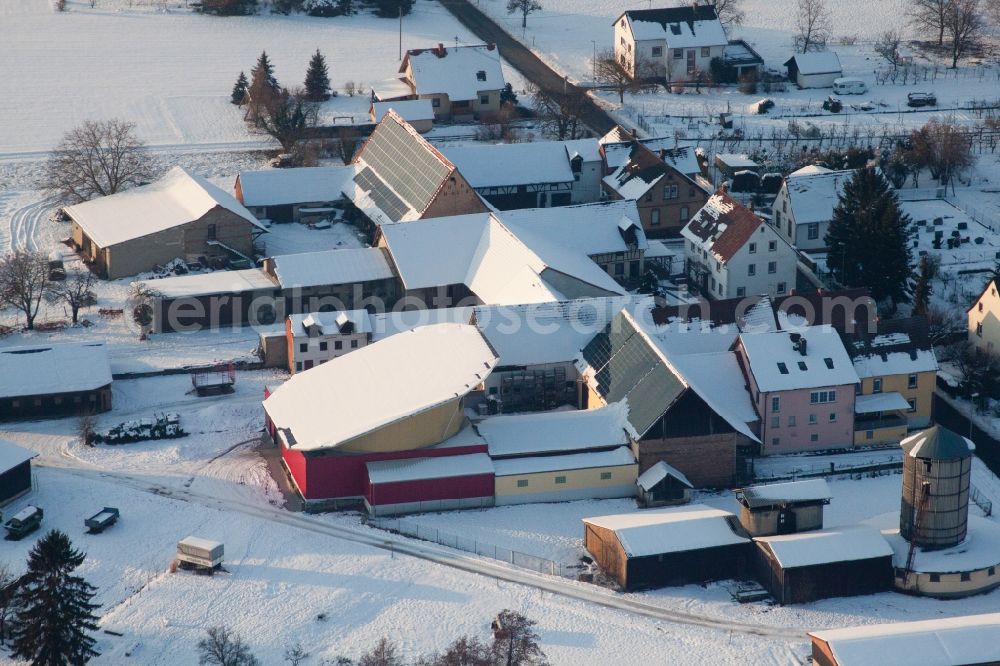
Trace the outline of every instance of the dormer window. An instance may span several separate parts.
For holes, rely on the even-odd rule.
[[[483,70],[479,70],[476,75],[478,81],[485,82],[486,80],[486,72]]]
[[[783,375],[787,375],[789,372],[787,366],[784,362],[778,362],[777,365],[779,372]]]
[[[797,364],[800,370],[803,371],[808,371],[807,366],[805,362],[799,361]]]
[[[824,359],[824,363],[825,363],[828,369],[833,369],[834,367],[833,359],[829,357],[825,357]]]

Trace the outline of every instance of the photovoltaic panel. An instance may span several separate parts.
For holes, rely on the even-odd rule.
[[[420,212],[425,210],[451,170],[449,166],[441,161],[421,140],[393,119],[386,119],[376,129],[364,149],[362,160],[412,208]]]
[[[368,193],[369,197],[375,204],[383,212],[394,222],[399,222],[409,209],[406,203],[399,199],[394,192],[379,179],[369,167],[365,167],[354,178],[355,183]]]

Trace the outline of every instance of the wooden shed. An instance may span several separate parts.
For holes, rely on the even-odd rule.
[[[31,460],[38,455],[34,452],[5,440],[0,440],[0,506],[5,504],[29,492],[32,486],[31,471]]]
[[[728,512],[703,505],[688,506],[584,519],[584,545],[599,566],[625,590],[685,584],[740,577],[745,571],[750,543],[746,537],[738,533],[739,528],[735,516]]]
[[[684,474],[663,461],[659,461],[638,477],[637,481],[640,502],[643,506],[651,507],[675,504],[684,504],[690,502],[693,485]]]
[[[735,490],[740,507],[740,523],[752,537],[794,533],[823,528],[823,507],[828,504],[832,496],[827,482],[822,478],[801,481],[752,486]]]
[[[777,602],[783,604],[802,603],[824,598],[873,594],[891,589],[893,581],[892,548],[877,529],[866,527],[852,527],[755,538],[753,567],[757,578]]]

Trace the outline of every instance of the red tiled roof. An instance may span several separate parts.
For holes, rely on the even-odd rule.
[[[763,222],[752,212],[731,198],[725,191],[720,189],[692,219],[687,226],[688,230],[703,241],[712,241],[712,251],[723,262],[728,262],[748,240]]]

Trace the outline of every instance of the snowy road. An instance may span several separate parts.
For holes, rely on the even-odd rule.
[[[558,579],[465,556],[459,553],[390,535],[333,525],[314,518],[258,504],[208,495],[186,489],[163,485],[134,475],[109,472],[79,466],[77,459],[67,456],[65,466],[50,457],[41,462],[42,466],[58,468],[67,473],[85,477],[99,476],[141,491],[220,510],[236,512],[249,516],[400,554],[406,555],[455,569],[529,587],[556,595],[658,620],[727,632],[734,632],[778,641],[801,642],[806,639],[804,630],[780,628],[725,621],[705,616],[674,611],[622,597],[594,586]]]

